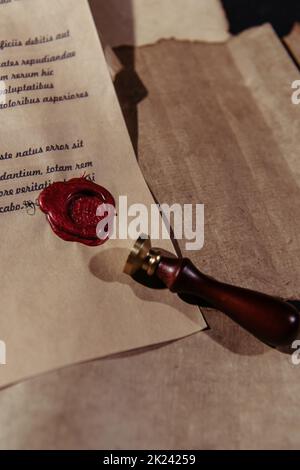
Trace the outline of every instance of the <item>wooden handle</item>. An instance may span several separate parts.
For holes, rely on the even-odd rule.
[[[195,295],[206,301],[214,307],[223,312],[259,339],[273,346],[290,345],[297,335],[299,328],[299,314],[296,308],[280,299],[261,293],[223,283],[218,281],[203,274],[195,267],[191,261],[185,258],[181,259],[175,259],[162,256],[161,260],[156,270],[157,275],[170,290],[177,293]]]

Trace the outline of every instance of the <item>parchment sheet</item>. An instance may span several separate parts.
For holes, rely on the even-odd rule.
[[[206,241],[204,249],[194,255],[193,260],[203,271],[227,282],[233,282],[289,299],[300,299],[299,236],[300,231],[299,192],[300,159],[295,157],[299,153],[300,105],[293,105],[291,99],[291,82],[300,78],[299,72],[271,28],[266,26],[245,32],[226,44],[212,45],[169,41],[136,50],[136,72],[149,91],[149,96],[139,104],[139,162],[158,199],[175,200],[190,192],[192,201],[204,200],[206,207]],[[219,312],[205,311],[210,327],[208,331],[142,354],[97,361],[53,372],[0,392],[0,449],[6,449],[209,449],[299,449],[300,436],[299,379],[299,365],[293,365],[291,357],[261,343]],[[163,152],[168,163],[168,172],[161,158]],[[163,54],[169,58],[167,62],[160,61]],[[170,167],[175,178],[169,179]]]
[[[7,364],[0,367],[0,387],[61,366],[190,335],[206,326],[198,310],[185,304],[167,291],[150,290],[134,282],[121,272],[133,240],[111,241],[99,248],[90,248],[62,241],[53,234],[44,216],[34,204],[41,188],[49,182],[87,175],[110,191],[117,200],[119,195],[128,195],[128,204],[139,202],[150,205],[153,201],[137,164],[116,97],[89,8],[86,0],[52,0],[50,9],[48,0],[13,0],[0,6],[0,22],[1,40],[18,41],[17,45],[2,48],[0,52],[0,70],[2,89],[0,109],[1,148],[0,173],[0,249],[1,289],[0,338],[6,345]],[[12,87],[22,87],[18,92]]]

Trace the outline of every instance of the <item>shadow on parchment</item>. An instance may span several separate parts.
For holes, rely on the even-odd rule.
[[[89,0],[90,5],[94,20],[104,47],[107,45],[114,45],[122,39],[131,46],[127,46],[114,47],[114,52],[124,68],[117,74],[114,83],[115,88],[125,121],[137,159],[138,159],[138,105],[148,94],[146,89],[135,70],[135,48],[130,45],[135,44],[135,29],[134,18],[131,0],[110,0],[110,3],[105,0]],[[119,20],[124,20],[125,24],[121,25]]]
[[[138,161],[138,106],[140,102],[146,98],[148,94],[147,90],[140,79],[135,70],[135,55],[133,47],[126,46],[113,49],[123,67],[122,71],[117,76],[114,82],[116,92],[122,111],[123,115],[130,137],[135,153],[135,154]]]
[[[127,275],[122,272],[116,272],[116,268],[112,265],[111,261],[113,258],[118,259],[125,259],[128,255],[128,251],[123,248],[114,248],[101,251],[92,257],[89,264],[89,269],[92,274],[103,281],[109,283],[117,283],[127,285],[133,292],[137,298],[149,302],[153,302],[157,304],[162,303],[166,304],[174,308],[195,323],[196,321],[194,312],[190,311],[188,312],[182,303],[182,310],[180,310],[180,303],[178,303],[172,294],[164,296],[163,301],[158,291],[165,290],[165,287],[161,281],[154,276],[150,277],[145,273],[140,271],[133,277]]]

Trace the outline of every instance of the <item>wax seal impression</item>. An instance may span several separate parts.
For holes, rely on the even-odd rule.
[[[97,216],[97,210],[100,205],[115,207],[115,200],[109,191],[84,177],[72,179],[66,182],[60,182],[54,183],[42,191],[39,197],[39,205],[41,209],[46,215],[52,230],[61,238],[67,241],[73,241],[82,243],[89,246],[97,246],[102,244],[107,241],[108,236],[100,238],[97,235],[97,226],[107,213],[104,209],[102,217]]]

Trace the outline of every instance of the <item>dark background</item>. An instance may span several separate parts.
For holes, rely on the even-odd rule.
[[[222,0],[222,3],[227,15],[230,26],[230,31],[232,34],[236,34],[248,28],[260,25],[267,22],[271,23],[277,34],[281,37],[289,33],[291,30],[295,22],[300,20],[300,0]]]

